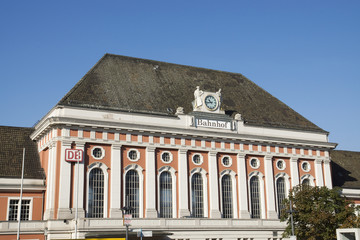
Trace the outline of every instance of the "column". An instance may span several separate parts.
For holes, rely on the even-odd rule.
[[[298,158],[292,157],[290,159],[290,166],[291,178],[291,182],[292,188],[298,185],[299,183],[299,179],[298,162]]]
[[[270,219],[277,219],[278,217],[275,206],[276,206],[275,199],[274,184],[273,167],[272,160],[272,156],[265,156],[265,176],[266,188],[266,192],[267,202],[266,200],[267,206],[267,218]]]
[[[70,149],[71,147],[71,141],[62,141],[61,145],[60,162],[60,174],[59,195],[59,205],[57,218],[60,219],[70,219],[74,217],[70,208],[70,200],[71,178],[71,163],[65,161],[65,149]]]
[[[145,217],[148,218],[157,218],[156,201],[156,179],[155,158],[155,148],[153,147],[147,147],[146,150],[146,202]]]
[[[56,142],[51,142],[49,146],[48,155],[48,167],[46,179],[47,179],[46,194],[46,209],[44,213],[44,218],[45,220],[54,219],[54,215],[55,191],[55,179],[56,173],[55,169],[56,165],[56,153],[57,151]]]
[[[83,160],[79,164],[75,163],[74,173],[74,177],[73,202],[73,213],[75,213],[76,203],[77,201],[78,203],[77,207],[78,209],[78,217],[80,218],[84,218],[85,216],[84,199],[85,195],[84,186],[84,179],[85,181],[84,170],[85,151],[84,146],[86,145],[82,142],[76,142],[76,149],[82,150],[84,155],[83,156]],[[77,181],[79,181],[78,187],[77,185]],[[76,197],[78,197],[78,199],[76,202]]]
[[[315,173],[316,181],[316,185],[320,187],[324,186],[323,176],[322,165],[322,160],[320,159],[315,159]]]
[[[217,152],[209,152],[209,187],[210,185],[209,190],[210,210],[210,218],[221,218],[221,216],[219,208],[219,187],[218,180],[217,159]]]
[[[248,207],[248,197],[246,169],[245,154],[239,153],[237,156],[237,161],[238,181],[238,186],[239,206],[239,218],[243,218],[248,219],[250,218],[250,215]]]
[[[323,167],[324,169],[325,185],[327,187],[330,189],[332,189],[332,185],[331,170],[330,162],[331,162],[329,158],[326,158],[324,161]]]
[[[121,155],[121,145],[115,144],[111,146],[111,176],[110,197],[110,218],[121,218],[122,216],[121,207],[121,193],[122,185],[121,180],[122,176],[121,171],[121,166],[122,162]]]
[[[179,180],[179,185],[178,189],[179,195],[179,206],[178,217],[181,217],[190,216],[189,206],[188,201],[189,200],[188,193],[189,195],[188,188],[188,177],[189,179],[188,171],[188,167],[187,150],[185,149],[180,149],[178,153],[179,154],[178,161],[178,166],[179,174],[178,172]]]

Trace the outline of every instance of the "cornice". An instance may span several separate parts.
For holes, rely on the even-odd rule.
[[[31,136],[32,139],[35,140],[41,137],[43,132],[46,132],[46,130],[54,127],[64,127],[68,128],[73,127],[81,129],[87,128],[94,129],[103,129],[107,131],[133,131],[154,133],[156,135],[161,135],[178,136],[213,139],[213,140],[220,139],[231,141],[239,141],[245,143],[249,143],[279,145],[287,145],[329,149],[335,148],[337,144],[333,143],[316,141],[296,139],[263,136],[244,134],[240,134],[235,132],[215,131],[208,130],[206,131],[196,128],[183,128],[163,126],[162,127],[149,125],[124,123],[123,122],[97,121],[77,118],[57,117],[51,117],[42,122],[41,126],[37,128]]]

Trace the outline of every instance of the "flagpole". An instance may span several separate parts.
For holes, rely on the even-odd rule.
[[[24,170],[24,169],[25,149],[26,148],[23,148],[23,152],[22,167],[21,183],[20,196],[19,205],[18,210],[19,208],[17,216],[18,218],[18,223],[17,236],[17,240],[21,239],[20,238],[20,229],[21,213],[22,203],[23,187]]]
[[[76,187],[76,201],[75,218],[75,239],[78,239],[78,228],[77,230],[78,226],[78,196],[79,180],[79,163],[80,161],[79,158],[76,164],[77,166]]]

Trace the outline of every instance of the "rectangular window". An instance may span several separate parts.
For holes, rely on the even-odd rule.
[[[31,213],[31,200],[29,199],[23,199],[22,201],[21,208],[21,212],[19,212],[20,208],[20,203],[19,205],[20,200],[18,199],[11,199],[9,200],[8,217],[8,221],[18,221],[19,217],[21,221],[26,221],[31,220],[30,211]]]

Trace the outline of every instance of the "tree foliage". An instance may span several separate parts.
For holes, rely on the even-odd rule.
[[[291,199],[293,211],[294,209],[293,217],[295,234],[299,240],[331,240],[336,239],[336,229],[343,227],[355,227],[359,226],[359,219],[355,213],[357,210],[352,202],[348,201],[345,197],[341,196],[341,192],[339,188],[329,189],[326,187],[312,187],[305,185],[298,185],[291,190],[287,199],[284,200],[285,204],[285,208],[281,216],[281,221],[287,221],[287,227],[282,237],[287,237],[291,235],[291,224],[289,212]]]

